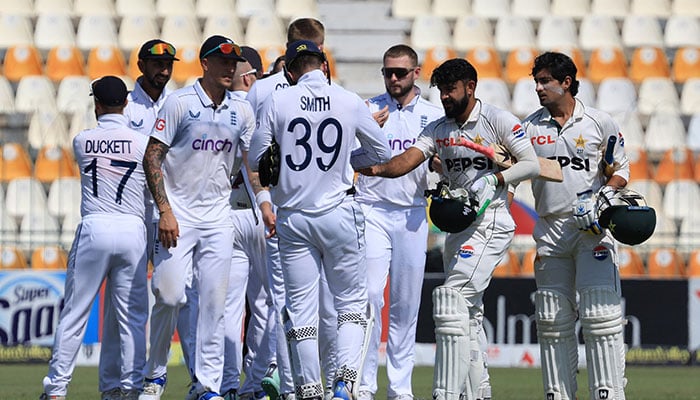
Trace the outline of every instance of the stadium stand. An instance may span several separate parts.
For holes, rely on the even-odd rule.
[[[0,248],[0,263],[1,269],[23,269],[27,268],[27,262],[26,258],[24,254],[21,250],[14,246],[10,245],[2,245]]]
[[[206,18],[218,16],[222,16],[233,19],[238,19],[237,15],[236,15],[234,2],[226,0],[197,0],[195,5],[196,11],[196,16]],[[230,36],[236,38],[243,37],[242,36]],[[208,37],[205,33],[204,37]]]
[[[695,114],[700,114],[700,78],[691,78],[684,82],[681,90],[680,109],[681,113],[687,116]]]
[[[478,72],[479,82],[483,78],[502,78],[503,73],[501,57],[495,48],[482,46],[478,47],[475,47],[467,51],[465,56],[472,64]]]
[[[5,143],[2,147],[2,151],[0,154],[0,182],[6,183],[18,178],[27,178],[32,176],[32,162],[29,154],[23,145],[19,143]],[[3,198],[1,201],[4,209],[4,192],[2,192]]]
[[[32,75],[42,75],[43,71],[43,63],[39,52],[34,46],[28,45],[16,45],[8,48],[5,54],[3,62],[4,67],[3,71],[6,78],[13,82],[18,82],[23,76]]]
[[[494,277],[518,277],[520,274],[520,263],[517,254],[512,250],[508,250],[500,264],[495,267],[493,274]]]
[[[85,66],[85,61],[82,53],[76,46],[58,46],[49,50],[46,61],[45,71],[45,75],[54,82],[61,81],[70,76],[79,76],[86,75]]]
[[[621,20],[629,14],[629,0],[592,0],[590,10],[592,14],[604,15],[613,17],[617,20]]]
[[[651,278],[660,278],[664,279],[675,278],[682,278],[685,274],[685,264],[681,255],[673,248],[658,248],[651,251],[648,257],[647,265],[648,271],[648,276]]]
[[[694,162],[692,150],[682,146],[666,150],[658,166],[654,178],[659,184],[664,185],[674,180],[690,180],[694,179]]]
[[[469,0],[433,0],[431,8],[432,14],[444,17],[444,18],[453,20],[461,16],[470,14],[471,9]]]
[[[151,15],[125,15],[122,19],[120,24],[118,36],[118,47],[124,51],[130,52],[133,49],[139,49],[143,43],[151,39],[159,37],[159,31],[156,20]]]
[[[442,17],[428,14],[416,16],[413,20],[410,36],[411,46],[417,51],[422,52],[435,47],[442,46],[446,47],[451,45],[452,42],[450,32],[450,28],[448,22]]]
[[[154,0],[115,0],[115,9],[117,14],[123,17],[132,16],[136,15],[139,16],[155,16],[156,12],[155,4]]]
[[[552,15],[545,15],[540,22],[537,35],[537,47],[542,50],[553,50],[561,48],[574,48],[578,47],[578,37],[575,23],[572,17]]]
[[[391,7],[392,15],[397,18],[404,18],[413,19],[421,15],[431,15],[431,0],[391,0]]]
[[[61,46],[76,46],[74,27],[69,14],[50,14],[43,11],[37,17],[34,33],[34,44],[40,51],[47,51],[54,47]]]
[[[628,73],[627,62],[624,54],[621,48],[609,46],[607,47],[599,47],[592,50],[588,63],[588,72],[587,76],[595,83],[602,83],[605,79],[624,78],[628,78]]]
[[[41,182],[45,184],[50,184],[54,181],[60,178],[71,177],[78,177],[79,173],[76,167],[76,163],[72,155],[72,151],[65,147],[49,145],[45,145],[40,148],[35,162],[34,177]]]
[[[67,268],[67,254],[63,249],[55,245],[46,245],[40,246],[34,248],[31,255],[31,265],[32,269],[59,270],[63,270]]]
[[[283,26],[281,19],[273,13],[269,12],[257,12],[250,17],[247,24],[244,42],[248,45],[255,48],[262,48],[270,46],[285,45],[286,41],[286,30]],[[197,43],[198,47],[201,43]]]
[[[467,51],[473,48],[480,47],[494,47],[494,39],[490,24],[487,19],[476,15],[459,15],[455,23],[454,27],[451,45],[458,51]]]
[[[194,0],[156,0],[155,7],[157,15],[162,17],[181,16],[195,16],[195,7]]]
[[[494,20],[503,15],[508,15],[510,12],[510,0],[472,0],[472,11],[474,15]]]
[[[679,49],[675,52],[672,70],[674,82],[682,83],[692,78],[700,78],[700,46],[696,47],[684,47]]]
[[[579,29],[579,43],[581,48],[586,51],[591,51],[597,48],[603,48],[612,47],[621,48],[622,46],[619,32],[614,18],[610,16],[600,15],[594,15],[586,14],[582,20]]]
[[[439,46],[433,47],[426,50],[424,55],[419,78],[425,81],[429,81],[433,70],[445,61],[457,57],[456,51],[452,47]],[[475,64],[475,68],[479,71],[479,76],[483,76],[480,68],[479,70]]]
[[[629,278],[640,278],[646,275],[644,264],[641,256],[633,247],[621,246],[618,249],[619,269],[620,277],[624,279]]]
[[[507,52],[521,48],[534,48],[536,47],[534,30],[530,21],[527,17],[512,15],[505,15],[498,18],[495,27],[494,43],[497,50],[503,52]]]
[[[629,77],[636,83],[640,83],[649,78],[670,78],[670,64],[662,48],[645,46],[646,47],[636,47],[630,60]]]
[[[267,13],[267,14],[275,12],[275,5],[274,0],[236,0],[236,14],[241,18],[245,19],[249,18],[253,15],[259,13]]]

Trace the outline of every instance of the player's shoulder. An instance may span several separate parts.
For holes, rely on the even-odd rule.
[[[426,99],[419,95],[417,100],[417,104],[420,110],[429,112],[437,116],[442,116],[444,113],[444,109],[442,106],[432,102]]]
[[[530,114],[524,118],[522,122],[524,127],[526,127],[532,125],[537,125],[543,119],[543,115],[546,111],[545,107],[541,107]]]

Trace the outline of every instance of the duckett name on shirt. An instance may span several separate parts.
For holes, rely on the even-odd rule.
[[[85,145],[85,153],[111,154],[131,153],[131,140],[86,140]]]

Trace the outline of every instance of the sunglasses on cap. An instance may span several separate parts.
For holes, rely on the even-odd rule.
[[[390,79],[394,74],[398,80],[403,78],[415,70],[415,67],[410,69],[404,68],[382,68],[381,71],[382,74],[385,78]]]
[[[225,43],[220,44],[216,47],[210,50],[203,54],[201,58],[204,58],[218,50],[222,53],[227,55],[233,53],[240,57],[241,55],[241,50],[239,46],[235,44],[231,43]]]
[[[171,45],[167,43],[157,43],[150,48],[148,49],[148,53],[152,55],[166,55],[175,56],[176,52],[175,48]]]

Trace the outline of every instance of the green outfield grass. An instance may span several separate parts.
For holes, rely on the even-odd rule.
[[[626,391],[627,399],[636,400],[700,400],[700,367],[629,367],[627,373],[629,382]],[[538,369],[494,368],[491,371],[494,400],[542,400],[540,374]],[[0,400],[13,400],[38,399],[42,389],[41,380],[47,369],[46,365],[0,365]],[[76,368],[68,399],[73,400],[89,400],[99,399],[97,388],[97,368],[87,367]],[[169,372],[169,383],[163,400],[182,400],[188,389],[189,378],[184,367],[170,367]],[[414,370],[414,388],[415,396],[420,399],[431,399],[432,368],[421,367]],[[586,374],[583,370],[579,377],[579,388],[578,399],[588,400]],[[386,384],[385,371],[382,367],[380,372],[378,400],[386,399]]]

